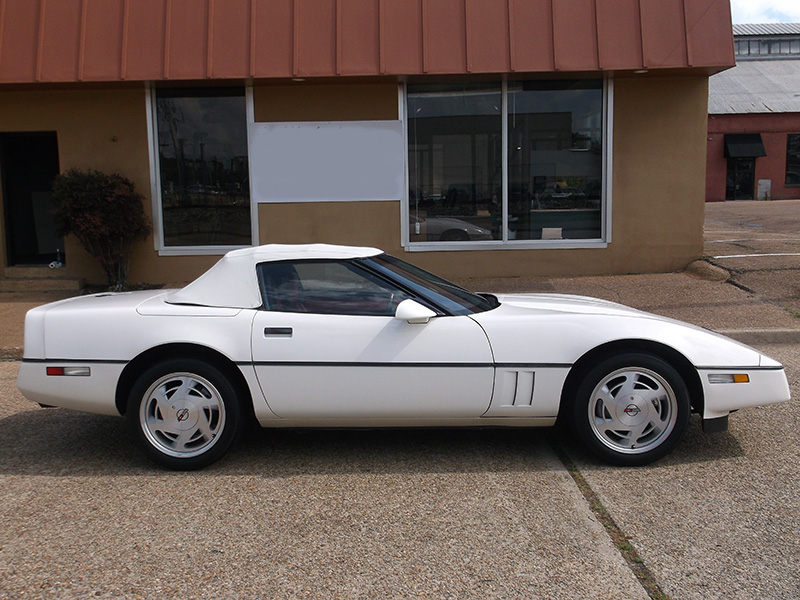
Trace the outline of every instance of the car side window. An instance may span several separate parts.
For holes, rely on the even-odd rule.
[[[376,316],[393,316],[398,304],[412,295],[354,264],[346,261],[289,261],[264,263],[259,266],[259,278],[266,310],[285,312],[300,312],[322,314]]]

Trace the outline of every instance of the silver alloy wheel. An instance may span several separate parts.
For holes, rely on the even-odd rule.
[[[656,448],[669,438],[678,418],[678,403],[675,392],[669,383],[656,372],[640,367],[625,367],[617,370],[605,376],[595,387],[588,404],[588,414],[591,430],[600,442],[615,452],[626,454],[641,454]]]
[[[219,440],[226,423],[226,409],[221,395],[214,385],[204,378],[192,373],[179,372],[165,375],[154,382],[147,390],[140,404],[139,415],[139,423],[146,438],[153,447],[163,454],[178,458],[190,458],[205,453]]]

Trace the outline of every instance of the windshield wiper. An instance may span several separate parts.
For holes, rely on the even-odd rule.
[[[490,305],[490,309],[496,308],[501,305],[496,295],[489,293],[479,292],[478,295],[488,301]]]

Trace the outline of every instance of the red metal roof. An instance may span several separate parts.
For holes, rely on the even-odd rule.
[[[729,0],[0,0],[0,83],[271,78],[619,70],[693,68],[714,72],[734,65]]]

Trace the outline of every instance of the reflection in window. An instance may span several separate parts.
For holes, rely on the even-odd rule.
[[[324,261],[300,261],[296,262],[270,262],[259,265],[259,275],[266,309],[270,311],[344,315],[379,316],[393,316],[398,304],[411,296],[388,282],[350,262]]]
[[[800,134],[788,134],[787,139],[787,149],[786,170],[785,185],[800,185]]]
[[[251,234],[245,96],[243,89],[218,88],[211,90],[158,90],[156,94],[162,220],[164,246],[239,246],[251,244]]]
[[[508,149],[509,181],[508,189],[509,228],[514,234],[513,239],[595,239],[601,237],[602,141],[602,82],[598,80],[583,81],[525,82],[508,84]]]
[[[502,183],[502,95],[500,85],[408,85],[410,230],[412,241],[457,241],[503,239],[492,232],[492,214],[497,212]]]
[[[602,237],[603,141],[603,84],[601,80],[509,82],[504,90],[502,84],[440,85],[408,85],[409,227],[411,242],[558,239],[598,239]],[[508,142],[504,158],[503,137],[505,132]],[[503,105],[509,118],[503,122]]]

